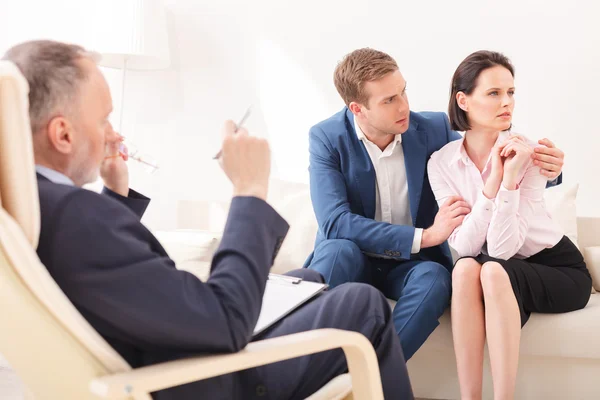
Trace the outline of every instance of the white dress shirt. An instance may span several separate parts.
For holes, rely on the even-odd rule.
[[[62,184],[71,186],[75,186],[72,180],[63,174],[57,171],[51,169],[47,167],[39,165],[36,165],[35,168],[37,173],[38,173],[54,183]]]
[[[368,152],[376,173],[376,205],[375,220],[392,224],[414,226],[410,211],[407,177],[402,144],[402,134],[395,135],[395,139],[383,151],[366,137],[355,117],[354,122],[356,133]],[[423,228],[416,228],[412,246],[411,253],[415,254],[420,251]]]

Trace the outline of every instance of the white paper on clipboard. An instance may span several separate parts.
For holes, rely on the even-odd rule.
[[[263,298],[260,314],[256,325],[254,329],[253,336],[258,335],[271,326],[326,289],[329,285],[320,283],[305,281],[300,278],[275,274],[269,274]]]

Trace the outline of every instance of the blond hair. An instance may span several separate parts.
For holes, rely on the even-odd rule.
[[[392,72],[398,70],[398,65],[392,57],[383,52],[369,48],[362,48],[347,54],[337,66],[334,73],[334,83],[338,92],[348,107],[351,102],[355,102],[367,105],[369,97],[364,88],[365,83],[377,80]]]

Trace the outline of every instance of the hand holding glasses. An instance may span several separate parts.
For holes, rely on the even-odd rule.
[[[150,155],[146,153],[141,152],[138,146],[134,143],[128,140],[124,137],[119,135],[120,142],[118,148],[118,154],[108,156],[105,158],[122,157],[126,160],[132,159],[139,163],[143,165],[145,171],[151,174],[155,173],[159,168],[159,166],[155,158]]]

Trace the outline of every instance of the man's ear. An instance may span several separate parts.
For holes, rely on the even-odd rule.
[[[72,153],[74,134],[72,125],[69,120],[62,116],[58,116],[51,119],[47,126],[47,135],[50,146],[60,153],[64,154],[68,154]]]
[[[457,92],[456,96],[456,100],[458,105],[463,111],[468,112],[468,101],[467,97],[464,92]]]
[[[360,115],[362,112],[362,110],[363,106],[358,103],[354,102],[351,102],[348,106],[348,107],[352,113],[356,116]]]

